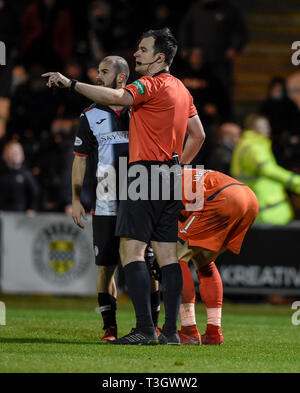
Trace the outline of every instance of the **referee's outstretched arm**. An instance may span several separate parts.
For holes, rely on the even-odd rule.
[[[75,86],[74,90],[88,98],[93,101],[107,106],[111,105],[127,107],[133,105],[133,97],[129,92],[124,89],[114,89],[101,86],[95,86],[79,82]]]
[[[202,124],[198,115],[196,115],[188,119],[187,129],[188,137],[182,154],[181,161],[182,164],[189,164],[197,154],[202,146],[205,139],[205,133]]]
[[[114,89],[101,86],[96,86],[87,84],[72,80],[66,77],[58,72],[49,72],[42,75],[42,77],[48,77],[47,87],[71,88],[94,102],[99,103],[103,105],[108,105],[129,106],[133,105],[133,98],[130,93],[123,89]]]

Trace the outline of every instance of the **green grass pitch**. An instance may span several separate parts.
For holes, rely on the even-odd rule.
[[[94,312],[96,305],[96,298],[19,297],[15,296],[0,296],[0,300],[5,302],[7,310],[6,317],[6,326],[0,326],[0,372],[53,372],[138,373],[192,373],[213,372],[300,372],[300,325],[296,326],[292,325],[291,318],[293,311],[290,306],[248,305],[225,304],[223,311],[223,330],[226,344],[220,347],[210,346],[115,346],[99,343],[100,332],[102,333],[100,316]],[[134,325],[134,316],[131,304],[125,299],[120,299],[118,310],[118,320],[120,335],[126,334]],[[197,303],[197,323],[202,334],[205,327],[205,308]],[[159,318],[163,321],[163,312]]]

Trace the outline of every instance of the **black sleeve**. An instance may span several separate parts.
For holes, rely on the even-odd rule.
[[[85,156],[88,156],[96,142],[96,139],[90,128],[89,123],[85,114],[83,112],[80,117],[80,119],[76,134],[76,137],[74,143],[74,154]]]

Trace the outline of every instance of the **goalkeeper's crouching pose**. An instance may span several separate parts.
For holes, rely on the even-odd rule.
[[[221,327],[221,320],[223,297],[222,281],[215,263],[218,256],[227,250],[229,250],[238,255],[245,236],[258,214],[259,208],[256,196],[246,185],[220,172],[206,170],[184,169],[183,174],[183,187],[187,185],[187,189],[193,190],[193,199],[189,198],[187,190],[183,190],[183,203],[186,209],[181,211],[181,219],[179,223],[177,249],[177,254],[182,271],[183,281],[182,299],[180,308],[181,328],[179,335],[181,344],[194,345],[204,344],[219,345],[225,343]],[[206,331],[201,337],[196,324],[195,309],[195,294],[194,281],[188,263],[191,259],[194,264],[200,283],[199,288],[201,298],[206,307],[207,317]],[[152,260],[147,264],[154,278],[159,281],[159,265]]]
[[[183,202],[186,210],[181,211],[182,220],[179,224],[177,248],[177,253],[183,273],[183,287],[180,311],[181,323],[181,329],[179,333],[181,344],[205,344],[218,345],[224,343],[224,339],[221,327],[221,319],[223,296],[222,280],[215,264],[217,257],[228,249],[238,255],[246,233],[258,215],[259,209],[257,198],[251,189],[244,184],[219,172],[207,170],[192,170],[192,173],[184,170],[183,175],[188,177],[188,183],[193,181],[193,186],[198,182],[202,182],[202,194],[197,196],[199,209],[192,211],[187,209],[192,201],[187,200],[184,194]],[[195,295],[194,282],[188,264],[191,259],[194,263],[200,283],[199,287],[201,298],[206,307],[207,318],[206,333],[200,337],[196,323],[195,314]]]

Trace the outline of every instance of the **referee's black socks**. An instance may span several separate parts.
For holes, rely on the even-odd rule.
[[[100,311],[103,319],[104,325],[103,329],[105,330],[106,329],[112,326],[117,326],[116,317],[116,308],[117,310],[116,300],[113,296],[108,293],[98,293],[98,302]]]
[[[163,295],[163,299],[165,308],[165,322],[163,330],[171,334],[177,332],[177,321],[179,313],[180,306],[182,293],[183,281],[181,268],[179,263],[172,263],[161,268],[162,278],[161,286]]]
[[[144,261],[135,261],[126,265],[123,270],[124,270],[125,279],[129,295],[132,301],[135,310],[136,318],[136,327],[138,328],[149,327],[153,326],[151,311],[151,300],[150,296],[151,288],[151,282],[147,266]]]

